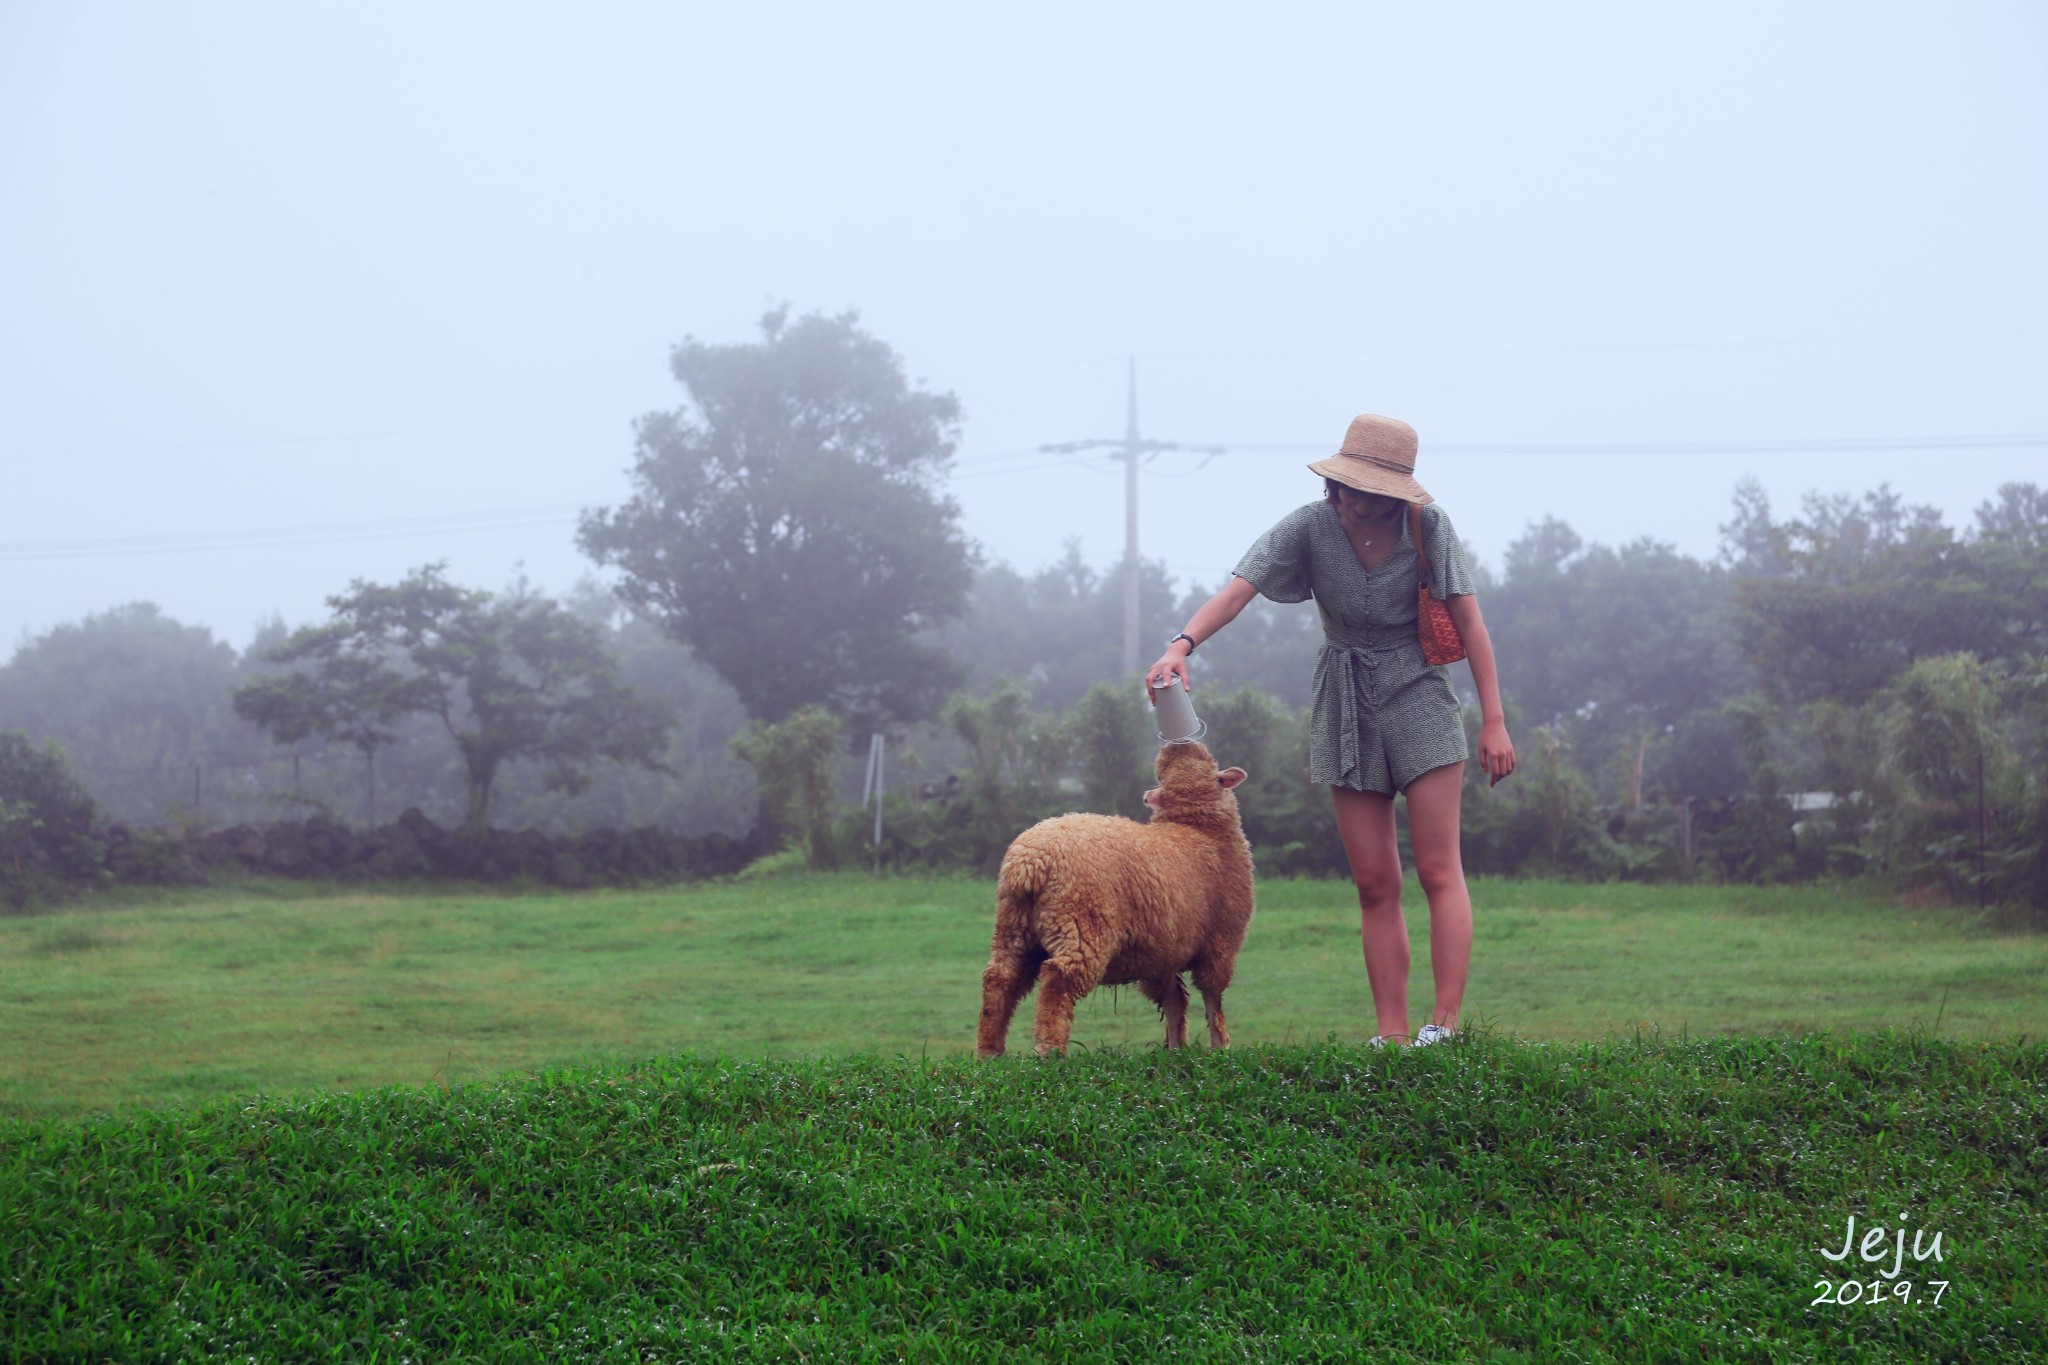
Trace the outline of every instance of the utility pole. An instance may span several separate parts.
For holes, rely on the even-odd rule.
[[[1129,379],[1126,435],[1122,440],[1092,439],[1039,446],[1043,453],[1072,453],[1103,448],[1119,451],[1125,463],[1126,505],[1126,540],[1123,567],[1124,599],[1123,669],[1126,676],[1136,675],[1142,667],[1139,639],[1139,550],[1138,517],[1139,465],[1141,456],[1148,458],[1162,451],[1184,451],[1214,455],[1227,452],[1226,446],[1143,440],[1139,432],[1135,371],[1135,355],[1129,359]]]
[[[1139,568],[1138,503],[1139,485],[1138,474],[1140,439],[1135,384],[1135,355],[1129,357],[1127,419],[1125,438],[1126,488],[1126,537],[1124,563],[1123,667],[1126,677],[1139,669]]]

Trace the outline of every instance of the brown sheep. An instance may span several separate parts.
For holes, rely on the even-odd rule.
[[[1160,786],[1144,796],[1153,813],[1149,823],[1095,814],[1070,814],[1042,821],[1017,837],[1003,859],[998,881],[997,914],[978,1033],[978,1057],[1002,1055],[1014,1009],[1035,984],[1040,989],[1033,1037],[1038,1054],[1066,1051],[1076,1002],[1099,985],[1136,982],[1165,1018],[1167,1047],[1185,1046],[1188,993],[1180,973],[1189,972],[1202,992],[1212,1047],[1229,1046],[1221,1002],[1253,911],[1252,861],[1231,790],[1247,776],[1239,767],[1221,771],[1200,742],[1177,742],[1161,748],[1156,765]]]

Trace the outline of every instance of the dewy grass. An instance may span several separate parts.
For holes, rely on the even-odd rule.
[[[1475,1035],[1458,1044],[1386,1055],[1334,1044],[1076,1054],[1065,1059],[722,1059],[687,1055],[442,1089],[390,1089],[95,1119],[0,1123],[0,1357],[13,1361],[228,1359],[334,1361],[962,1360],[1805,1361],[2035,1361],[2048,1334],[2048,1049],[2035,1042],[1956,1043],[1911,1033],[1550,1045]],[[1943,1250],[1920,1260],[1835,1263],[1847,1226],[1898,1228],[1901,1216]]]
[[[575,894],[413,886],[334,888],[280,882],[174,892],[140,892],[55,914],[0,921],[0,1114],[31,1118],[200,1102],[212,1097],[486,1080],[504,1072],[684,1050],[754,1056],[949,1055],[971,1050],[993,911],[992,884],[977,878],[840,874]],[[2048,937],[1999,930],[1962,911],[1911,910],[1856,889],[1598,885],[1475,879],[1477,934],[1465,1019],[1507,1036],[1564,1041],[1657,1032],[1669,1037],[1922,1027],[1959,1040],[2048,1034]],[[1362,1040],[1375,1031],[1350,886],[1338,882],[1265,880],[1227,1006],[1240,1044]],[[1079,1048],[1152,1045],[1163,1035],[1157,1014],[1134,990],[1102,989],[1082,1003],[1073,1035]],[[1432,1003],[1425,902],[1413,882],[1405,895],[1415,946],[1411,1020],[1419,1027]],[[1012,1046],[1028,1046],[1032,1001],[1013,1027]]]

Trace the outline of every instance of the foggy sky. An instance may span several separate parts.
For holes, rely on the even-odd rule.
[[[2048,448],[1557,455],[1540,447],[2048,433],[2048,9],[2032,3],[1847,4],[1038,6],[997,14],[963,5],[6,4],[0,22],[0,658],[26,634],[139,598],[244,646],[259,619],[316,620],[329,593],[445,557],[457,582],[499,588],[519,568],[557,592],[590,568],[572,546],[573,510],[624,497],[635,416],[680,401],[666,359],[677,340],[750,341],[765,307],[859,312],[919,378],[960,395],[967,415],[953,490],[988,554],[1029,570],[1058,557],[1068,536],[1102,567],[1122,551],[1122,477],[1104,462],[1031,456],[1038,444],[1123,434],[1127,356],[1135,354],[1146,437],[1310,449],[1160,456],[1143,482],[1144,551],[1207,586],[1279,515],[1319,491],[1304,467],[1365,410],[1402,416],[1422,433],[1418,473],[1483,560],[1545,513],[1610,546],[1646,535],[1708,557],[1741,474],[1762,477],[1782,515],[1808,490],[1861,492],[1883,480],[1961,526],[2002,480],[2048,481]],[[1432,447],[1521,446],[1495,456]]]

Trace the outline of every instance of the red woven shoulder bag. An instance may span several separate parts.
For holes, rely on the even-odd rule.
[[[1418,598],[1417,623],[1419,638],[1425,660],[1430,665],[1444,665],[1466,658],[1465,646],[1446,603],[1433,595],[1430,589],[1430,562],[1424,545],[1420,504],[1410,504],[1412,538],[1417,558]]]

